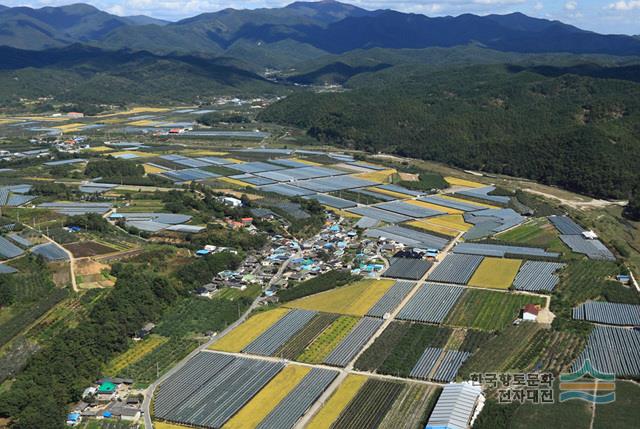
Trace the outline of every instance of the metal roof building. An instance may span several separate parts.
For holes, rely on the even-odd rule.
[[[461,384],[449,384],[444,387],[431,415],[425,429],[465,429],[469,428],[478,400],[482,393],[481,388],[470,384],[463,383]]]

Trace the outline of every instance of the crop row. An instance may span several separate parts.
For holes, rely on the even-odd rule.
[[[302,362],[313,363],[321,363],[331,352],[349,333],[358,322],[357,318],[346,316],[342,316],[337,319],[314,340],[297,359]]]
[[[378,429],[420,429],[424,428],[424,412],[432,396],[437,390],[434,386],[414,383],[408,383],[394,402],[391,408],[378,427]]]
[[[105,370],[105,373],[113,375],[117,374],[127,367],[141,360],[148,354],[169,340],[168,338],[156,335],[152,335],[144,340],[139,342],[117,357],[110,362]]]
[[[198,342],[194,340],[177,338],[173,338],[158,347],[138,361],[124,368],[118,375],[134,379],[137,386],[143,386],[147,385],[157,378],[168,369],[187,355],[198,346]]]
[[[459,300],[457,304],[451,311],[444,323],[450,325],[481,329],[490,331],[503,329],[511,323],[514,319],[518,317],[520,310],[527,304],[541,304],[544,302],[543,298],[526,295],[521,295],[481,290],[467,289]]]
[[[351,429],[374,428],[380,424],[402,390],[403,386],[401,383],[383,380],[373,379],[369,379],[332,426],[332,429]]]
[[[279,349],[274,355],[287,359],[294,359],[301,354],[312,341],[332,323],[337,319],[337,315],[322,313],[314,317],[314,319],[310,322],[299,332]]]

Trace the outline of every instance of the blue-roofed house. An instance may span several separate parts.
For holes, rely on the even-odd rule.
[[[69,413],[67,416],[66,424],[69,426],[76,426],[80,424],[81,422],[81,417],[80,413],[73,412],[75,413]]]

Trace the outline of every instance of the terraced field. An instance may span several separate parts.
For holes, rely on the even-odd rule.
[[[311,371],[311,367],[305,367],[297,365],[291,365],[286,367],[279,373],[249,402],[231,419],[222,427],[225,429],[249,429],[257,427],[262,420],[272,411],[281,400],[285,398],[306,375]]]
[[[342,412],[358,393],[367,380],[367,377],[359,375],[349,374],[316,415],[314,416],[306,427],[306,429],[330,429]]]
[[[474,289],[467,289],[463,294],[447,317],[444,323],[448,325],[474,328],[491,331],[503,329],[510,324],[514,319],[518,317],[520,311],[527,303],[544,305],[544,299],[539,297]]]
[[[287,314],[289,310],[282,308],[278,308],[273,310],[257,314],[253,316],[209,347],[209,349],[230,352],[240,352],[249,344],[267,330],[271,326]]]
[[[299,299],[286,304],[288,308],[295,308],[356,316],[364,316],[371,307],[395,284],[394,280],[383,279],[379,280],[371,279],[366,279],[338,288],[325,292]]]
[[[337,319],[316,338],[300,355],[296,360],[308,363],[321,363],[341,341],[345,338],[358,322],[357,318],[346,316],[342,316]]]
[[[500,258],[485,257],[469,281],[468,285],[476,287],[500,289],[508,289],[512,284],[517,274],[521,264],[521,260]]]

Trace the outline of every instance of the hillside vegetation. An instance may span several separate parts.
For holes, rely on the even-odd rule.
[[[638,122],[640,118],[640,84],[623,80],[628,70],[622,69],[619,80],[550,72],[545,76],[530,70],[503,65],[465,67],[452,70],[436,71],[428,67],[404,65],[357,76],[348,81],[353,91],[341,93],[300,93],[275,104],[262,114],[261,119],[303,128],[319,140],[373,152],[384,151],[406,156],[439,161],[465,168],[530,178],[546,184],[555,184],[574,191],[601,197],[626,198],[635,185],[640,164],[638,157]]]

